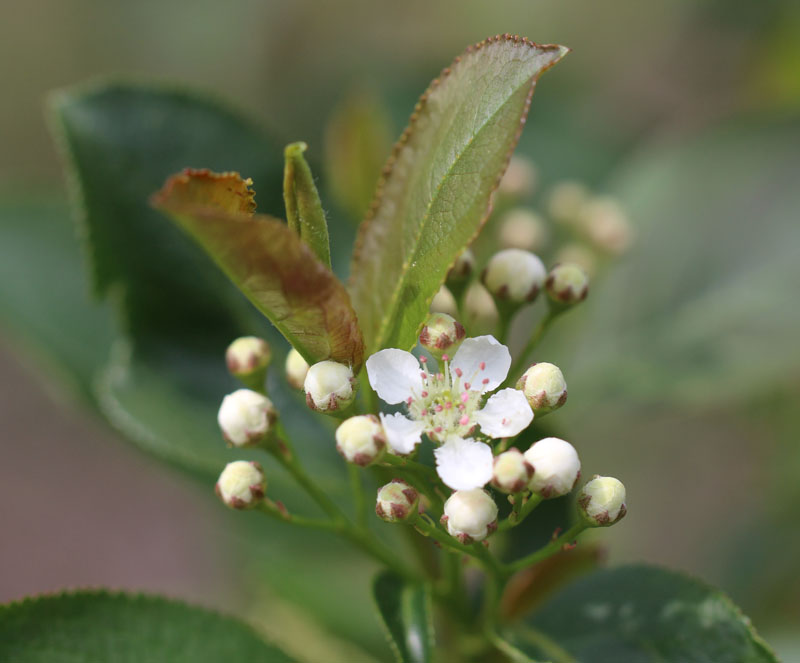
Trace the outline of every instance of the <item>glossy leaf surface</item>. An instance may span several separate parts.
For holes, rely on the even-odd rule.
[[[237,620],[177,602],[154,597],[132,596],[102,592],[83,592],[35,598],[0,607],[0,660],[18,663],[53,663],[59,661],[74,663],[93,663],[98,661],[166,663],[217,663],[223,660],[247,660],[268,663],[291,663],[292,659],[273,646],[266,643],[248,626]]]
[[[508,36],[492,38],[468,50],[434,81],[418,102],[409,126],[396,145],[379,184],[373,205],[360,229],[351,271],[351,291],[369,352],[385,347],[412,348],[434,295],[455,259],[481,228],[491,208],[491,198],[522,130],[538,76],[562,58],[568,49],[558,46],[539,46],[523,39]]]

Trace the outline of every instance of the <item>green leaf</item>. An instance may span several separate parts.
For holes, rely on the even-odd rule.
[[[431,661],[434,644],[431,610],[431,599],[429,589],[423,585],[412,585],[391,572],[385,571],[378,575],[373,586],[373,592],[381,620],[386,630],[390,643],[399,663],[423,663]]]
[[[356,221],[360,221],[367,210],[382,168],[390,151],[393,132],[388,112],[376,95],[363,89],[349,93],[336,108],[326,128],[324,159],[326,182],[335,201]]]
[[[310,247],[322,264],[331,269],[330,244],[327,223],[318,192],[310,168],[303,155],[307,148],[306,142],[295,142],[285,148],[284,188],[283,193],[289,227],[296,231],[305,243]]]
[[[488,40],[469,49],[435,80],[419,101],[406,131],[397,143],[378,188],[375,201],[359,233],[352,266],[351,291],[369,352],[384,347],[412,348],[416,341],[417,333],[428,312],[429,304],[458,255],[480,230],[491,208],[491,195],[497,185],[524,125],[532,94],[539,75],[560,60],[568,50],[559,46],[539,46],[509,35]]]
[[[357,373],[363,360],[363,342],[357,320],[344,286],[326,266],[320,262],[296,232],[279,220],[261,215],[252,216],[245,213],[252,195],[245,181],[233,173],[217,175],[204,171],[188,171],[172,176],[152,199],[155,206],[165,212],[198,241],[219,266],[261,312],[265,314],[292,345],[310,364],[329,359],[351,365]]]
[[[260,661],[266,663],[291,663],[292,659],[275,647],[263,641],[249,626],[232,618],[163,598],[96,592],[80,592],[30,599],[0,607],[0,660],[18,663],[57,663],[61,661],[94,663],[99,661],[165,663],[217,663],[224,660]]]
[[[635,565],[600,571],[575,582],[542,607],[525,626],[512,635],[514,643],[532,656],[543,655],[555,663],[571,661],[589,661],[596,663],[776,663],[777,659],[736,606],[721,592],[681,574],[654,567]]]
[[[90,404],[93,400],[92,382],[98,369],[105,363],[113,337],[113,321],[108,307],[91,301],[87,280],[83,271],[80,247],[69,218],[69,209],[62,198],[39,194],[17,194],[0,202],[0,298],[0,325],[20,349],[32,355],[46,371],[49,378],[57,377],[71,392]]]
[[[282,211],[281,188],[282,159],[279,151],[259,126],[216,100],[202,94],[168,86],[140,85],[112,80],[56,93],[51,99],[53,133],[65,157],[77,213],[82,224],[96,292],[102,295],[117,293],[124,322],[137,345],[147,337],[209,347],[231,341],[240,327],[236,321],[251,313],[237,290],[214,268],[204,252],[148,205],[148,196],[160,187],[168,175],[187,167],[207,167],[221,172],[238,169],[251,175],[264,193],[259,200],[260,211],[279,215]]]

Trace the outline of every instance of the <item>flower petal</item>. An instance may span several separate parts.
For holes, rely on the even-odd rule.
[[[460,369],[463,374],[462,382],[469,382],[472,389],[484,393],[497,388],[505,379],[511,365],[511,356],[508,348],[490,335],[465,339],[457,351],[451,363],[451,370]]]
[[[412,396],[412,390],[419,394],[422,390],[421,368],[417,360],[410,352],[391,348],[379,351],[368,358],[366,362],[366,367],[370,384],[382,400],[389,404],[397,404],[405,401]]]
[[[395,413],[390,415],[386,415],[381,413],[380,417],[386,436],[387,442],[391,451],[396,454],[403,455],[407,455],[413,452],[416,445],[420,443],[423,429],[423,424],[409,419],[400,413]]]
[[[469,490],[483,486],[491,480],[493,472],[493,455],[491,449],[487,444],[470,439],[466,439],[451,435],[443,445],[434,451],[438,473],[443,482],[453,490]]]
[[[493,438],[509,437],[517,435],[530,424],[534,416],[533,412],[527,400],[521,391],[511,388],[507,388],[499,391],[490,397],[482,409],[474,414],[473,418],[481,427],[481,432]]]

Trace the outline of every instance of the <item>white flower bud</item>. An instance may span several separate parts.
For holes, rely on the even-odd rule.
[[[357,382],[350,367],[346,365],[332,361],[327,360],[314,364],[309,368],[304,383],[307,404],[311,409],[326,413],[339,411],[349,406],[355,399]]]
[[[364,467],[370,465],[382,456],[386,447],[386,438],[384,430],[378,417],[371,414],[351,417],[340,424],[335,433],[337,451],[349,462]]]
[[[241,378],[262,375],[269,364],[271,359],[271,351],[267,342],[260,338],[251,336],[237,338],[229,345],[226,351],[226,362],[228,370],[234,377]]]
[[[247,509],[257,506],[264,497],[266,490],[266,479],[260,464],[253,461],[236,461],[228,463],[220,475],[215,487],[215,492],[226,506],[235,509]]]
[[[303,389],[305,379],[309,369],[309,365],[298,351],[292,348],[287,355],[285,363],[285,370],[288,384],[295,389]]]
[[[499,315],[495,301],[487,289],[480,283],[475,281],[467,289],[464,300],[464,321],[472,336],[494,333],[499,322]]]
[[[492,484],[498,489],[506,493],[516,493],[526,489],[534,472],[534,468],[525,458],[522,452],[513,447],[494,458],[494,462]]]
[[[476,489],[457,491],[452,494],[444,504],[444,514],[440,522],[446,525],[449,534],[465,544],[483,540],[497,528],[498,507],[487,491],[480,488]]]
[[[621,255],[629,249],[633,241],[633,230],[627,216],[620,206],[614,199],[607,197],[598,197],[592,199],[581,208],[580,215],[580,223],[583,230],[594,245],[605,252],[614,255]]]
[[[429,310],[432,313],[443,313],[454,317],[458,317],[458,305],[455,298],[449,289],[443,285],[437,292],[432,301]]]
[[[475,258],[473,252],[467,247],[459,256],[449,271],[447,277],[448,282],[456,283],[465,281],[472,273],[475,263]]]
[[[551,301],[561,307],[570,307],[584,300],[588,293],[589,280],[587,274],[579,265],[572,263],[555,264],[548,275],[546,282],[546,291]]]
[[[419,502],[419,494],[415,489],[405,482],[399,479],[395,479],[379,489],[377,494],[376,513],[382,520],[389,522],[400,522],[409,520],[417,513]]]
[[[626,491],[624,485],[617,478],[596,476],[581,489],[578,498],[579,510],[586,521],[592,526],[609,526],[617,522],[626,515]]]
[[[564,245],[557,253],[555,257],[555,262],[560,263],[573,263],[579,265],[590,278],[597,273],[598,265],[598,256],[593,250],[579,243],[572,242]]]
[[[224,397],[218,413],[218,422],[224,438],[228,444],[237,447],[257,446],[266,439],[277,418],[277,413],[271,401],[265,396],[249,389],[240,389]]]
[[[444,353],[452,355],[461,344],[466,334],[463,326],[451,316],[441,313],[436,313],[429,316],[420,333],[419,340],[420,345],[438,358]]]
[[[520,304],[533,301],[543,286],[546,278],[546,270],[541,260],[535,255],[529,252],[518,249],[506,249],[495,254],[490,260],[482,274],[482,281],[491,294],[498,299]]]
[[[559,408],[567,401],[567,386],[562,371],[556,366],[548,362],[533,363],[518,380],[516,388],[522,391],[535,414],[541,416]]]
[[[502,248],[515,248],[536,253],[546,246],[549,235],[548,229],[541,217],[531,210],[524,208],[511,209],[504,215],[499,230],[499,243]]]
[[[571,444],[559,438],[549,437],[534,443],[524,454],[525,458],[534,468],[534,473],[529,485],[529,489],[545,498],[554,498],[567,494],[572,490],[580,475],[580,462],[577,452]]]
[[[537,172],[536,167],[530,159],[522,156],[513,156],[510,160],[507,168],[502,178],[498,187],[499,194],[520,197],[524,197],[532,195],[536,189],[537,179]]]
[[[579,216],[582,208],[588,198],[588,192],[585,186],[577,182],[571,181],[564,181],[555,185],[551,191],[548,200],[548,210],[549,215],[558,221],[569,224],[577,222]]]

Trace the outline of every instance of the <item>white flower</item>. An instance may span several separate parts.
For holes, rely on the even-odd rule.
[[[396,454],[410,454],[421,440],[422,433],[441,445],[435,452],[438,472],[445,484],[456,490],[467,490],[485,485],[492,477],[493,456],[489,445],[469,438],[479,428],[484,435],[494,438],[515,436],[527,427],[533,419],[533,413],[523,394],[515,389],[502,389],[483,403],[484,395],[495,389],[505,380],[512,362],[507,348],[490,335],[465,339],[453,358],[442,355],[443,371],[428,370],[426,358],[416,359],[411,353],[397,349],[386,349],[373,354],[366,363],[370,385],[387,404],[405,403],[408,414],[380,415],[390,449]]]
[[[306,395],[306,403],[311,409],[326,413],[334,412],[348,407],[355,400],[357,382],[350,367],[333,361],[327,360],[311,365],[304,380],[304,388]]]
[[[276,411],[271,401],[265,396],[249,389],[240,389],[224,397],[218,413],[218,423],[225,439],[232,446],[240,447],[257,445],[264,440],[277,417]]]
[[[611,477],[603,477],[597,475],[583,487],[578,498],[579,509],[587,521],[592,526],[608,526],[617,522],[626,515],[626,492],[625,487],[618,479]]]
[[[524,454],[525,459],[534,467],[534,473],[529,484],[529,489],[547,499],[561,496],[570,492],[580,476],[580,461],[576,450],[571,444],[559,438],[549,437],[534,443]]]
[[[444,504],[444,514],[441,521],[446,525],[449,534],[465,544],[483,540],[496,529],[497,524],[498,508],[489,494],[485,490],[479,489],[459,490],[452,494]]]
[[[266,480],[261,465],[253,461],[235,461],[227,464],[220,476],[214,490],[226,506],[236,509],[246,509],[254,507],[263,499],[266,489]]]

